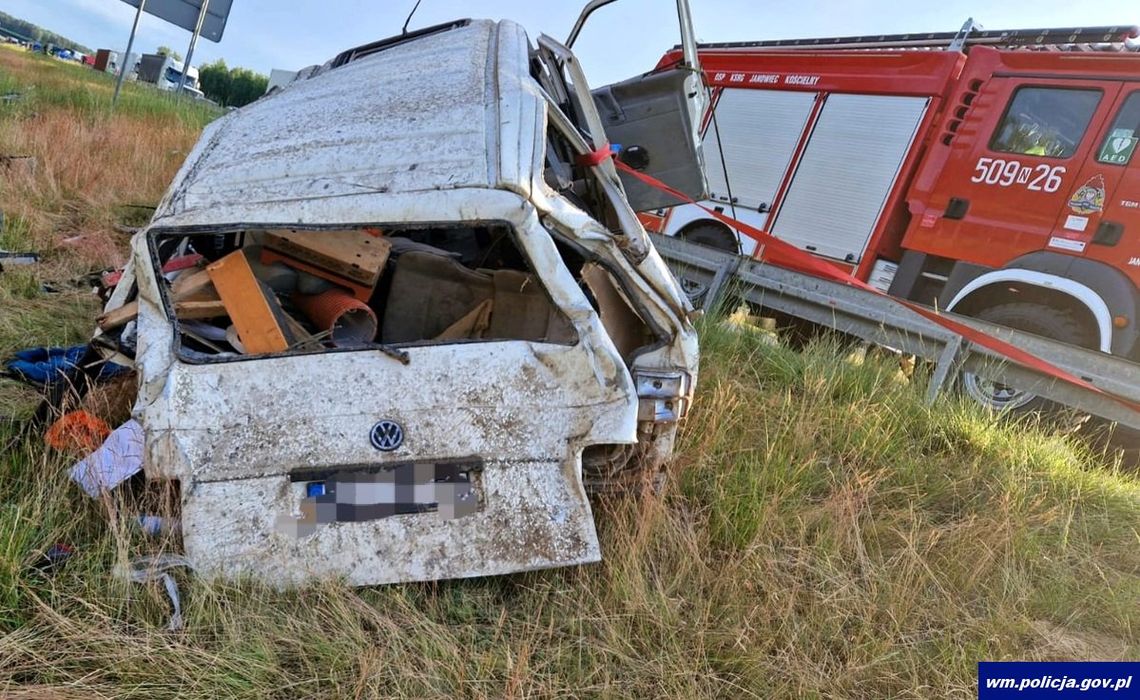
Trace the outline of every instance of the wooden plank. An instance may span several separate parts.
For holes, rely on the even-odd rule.
[[[99,328],[106,332],[124,326],[131,321],[137,318],[139,307],[138,301],[136,300],[119,307],[97,317],[96,322]]]
[[[215,318],[229,315],[224,302],[219,300],[211,301],[181,301],[175,302],[175,314],[179,320],[193,320]]]
[[[324,269],[301,261],[295,258],[265,248],[261,254],[260,262],[264,265],[271,265],[275,263],[281,263],[293,269],[308,273],[314,276],[324,279],[332,284],[347,290],[357,299],[367,303],[373,294],[373,285],[362,285]]]
[[[375,230],[323,231],[305,231],[277,230],[265,232],[263,243],[266,250],[279,253],[371,289],[377,282],[389,257],[391,245],[385,238],[376,235]]]
[[[212,282],[208,271],[204,269],[198,271],[182,273],[171,284],[171,294],[175,300],[188,299],[212,287]],[[213,294],[213,298],[217,298],[217,294]]]
[[[207,267],[211,279],[247,353],[254,354],[283,352],[289,348],[289,343],[242,250],[237,250]]]

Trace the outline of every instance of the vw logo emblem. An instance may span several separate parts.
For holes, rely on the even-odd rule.
[[[370,437],[371,444],[378,450],[387,452],[396,450],[402,445],[404,438],[404,432],[402,426],[398,423],[392,420],[384,419],[375,424],[371,430]]]

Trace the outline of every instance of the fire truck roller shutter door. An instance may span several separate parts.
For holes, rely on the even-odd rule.
[[[738,207],[758,211],[770,208],[793,157],[798,143],[812,111],[818,93],[759,89],[731,88],[723,91],[715,107],[716,124],[709,123],[704,134],[704,150],[707,163],[710,199],[727,204],[729,189]]]
[[[831,94],[824,105],[770,230],[777,237],[826,257],[851,263],[858,262],[879,218],[928,106],[928,98],[876,95]]]

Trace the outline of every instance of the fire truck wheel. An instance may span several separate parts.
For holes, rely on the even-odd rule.
[[[739,246],[733,234],[726,227],[712,223],[699,223],[685,229],[678,235],[682,240],[733,253],[739,252]],[[700,281],[689,279],[682,275],[679,280],[683,291],[694,306],[700,307],[708,290],[708,285]]]
[[[1032,303],[1012,302],[983,309],[974,314],[976,318],[1077,346],[1089,347],[1089,333],[1085,327],[1076,317],[1062,309],[1050,308]],[[967,394],[979,403],[997,410],[1007,410],[1022,413],[1049,410],[1069,409],[1032,394],[1001,383],[990,380],[966,371],[962,376],[962,384]]]

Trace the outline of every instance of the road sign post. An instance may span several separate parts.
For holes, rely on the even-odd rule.
[[[112,109],[115,107],[124,81],[135,38],[142,14],[145,8],[146,0],[140,0],[128,42],[125,54],[120,60],[120,69],[113,95],[112,105]]]
[[[202,4],[195,27],[192,34],[186,57],[184,61],[176,94],[176,98],[180,99],[182,96],[197,40],[202,30],[203,23],[207,15],[210,0],[202,0]]]
[[[122,0],[137,10],[127,49],[127,54],[117,82],[112,105],[116,103],[126,72],[130,54],[143,11],[192,32],[192,36],[178,88],[179,95],[185,84],[185,79],[198,38],[202,37],[214,42],[220,42],[224,32],[233,0]]]

